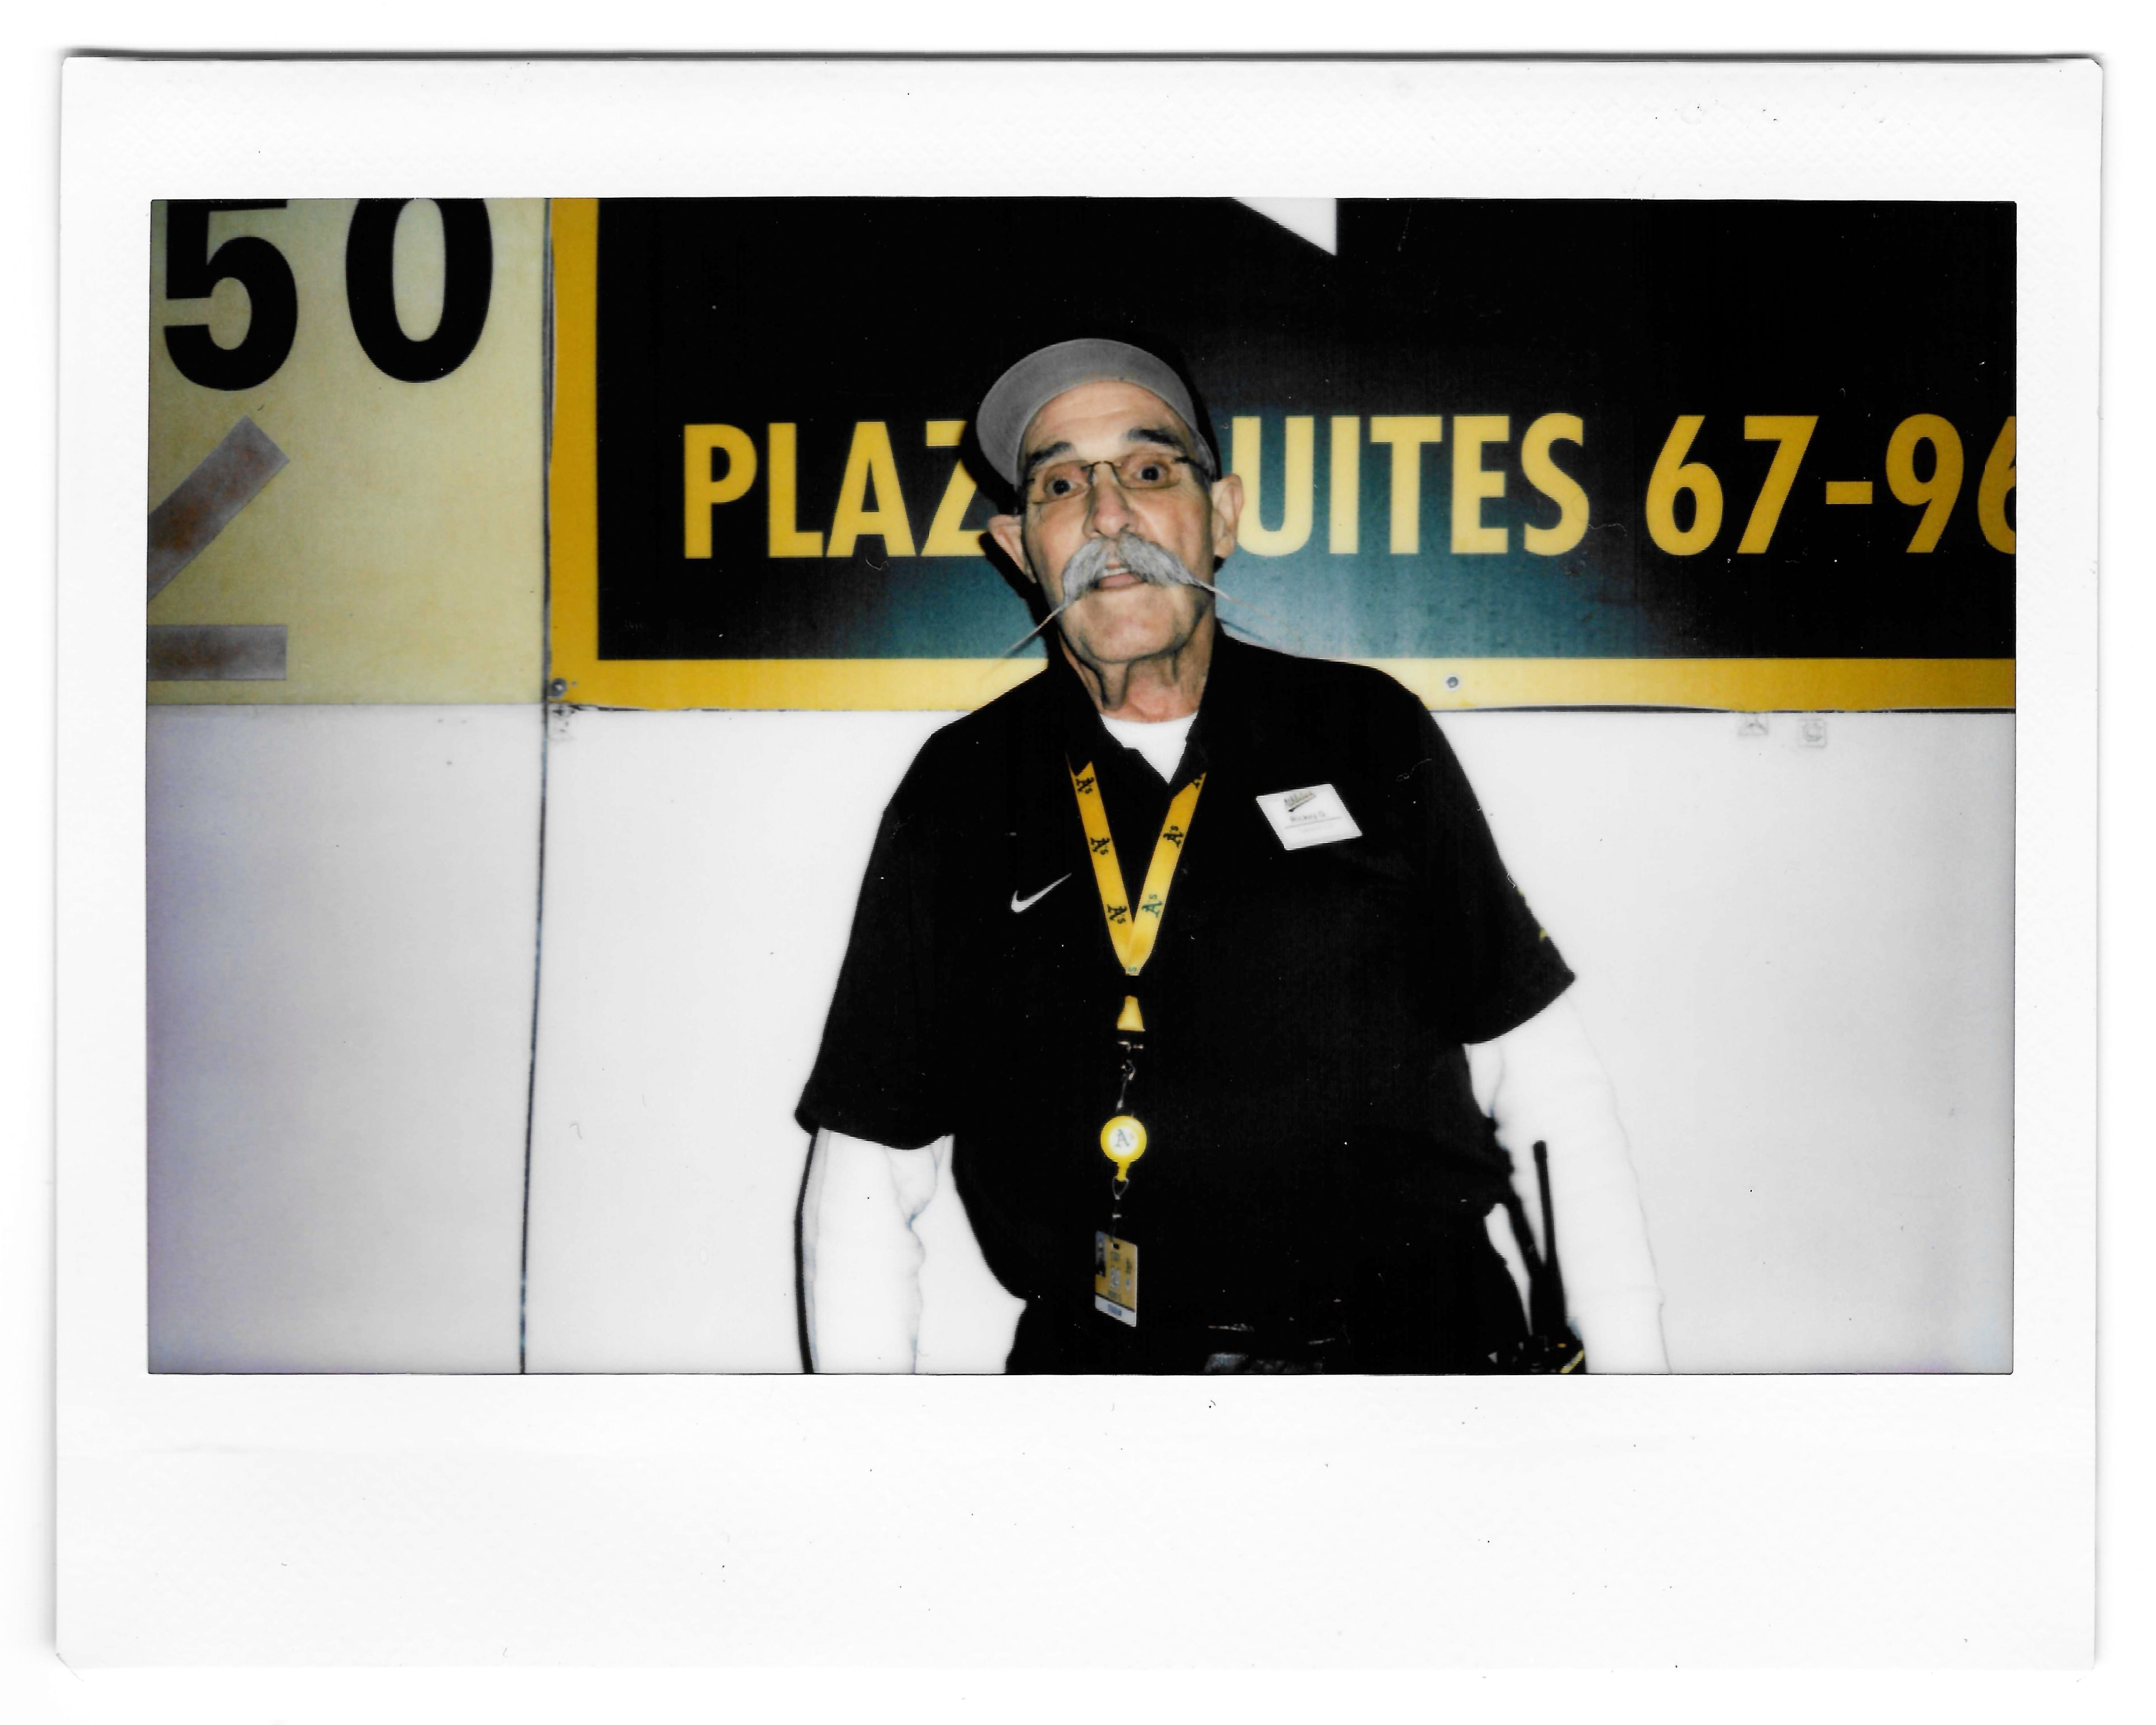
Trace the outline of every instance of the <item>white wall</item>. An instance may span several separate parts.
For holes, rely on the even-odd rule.
[[[1773,715],[1760,737],[1727,715],[1477,713],[1443,721],[1492,820],[1509,867],[1580,976],[1576,999],[1613,1078],[1631,1139],[1664,1287],[1671,1363],[1680,1370],[2006,1369],[2011,1363],[2013,720],[2005,715],[1826,715],[1822,747],[1805,743],[1803,719]]]
[[[546,952],[534,1117],[528,1362],[531,1370],[798,1370],[793,1225],[808,1141],[791,1117],[815,1051],[881,807],[921,741],[951,715],[575,711],[556,726],[550,755]],[[923,1317],[922,1348],[978,1358],[970,1337],[1009,1323],[948,1187],[918,1221],[935,1260],[923,1287],[945,1291]]]
[[[532,707],[151,706],[148,716],[149,1257],[152,1369],[514,1372],[536,888],[541,719]]]
[[[1512,870],[1582,978],[1578,1000],[1613,1075],[1633,1142],[1665,1284],[1672,1363],[1682,1370],[2003,1369],[2010,1363],[2012,718],[1976,715],[1832,716],[1817,747],[1784,715],[1751,737],[1732,715],[1472,713],[1442,720],[1482,796]],[[536,712],[511,709],[169,711],[152,717],[154,1297],[162,1363],[513,1369],[536,798]],[[813,1055],[877,814],[936,715],[576,712],[557,724],[548,752],[544,961],[533,1114],[526,1356],[531,1370],[794,1370],[792,1224],[806,1142],[790,1115]],[[948,1347],[1004,1321],[950,1204],[925,1217]],[[217,1025],[252,1024],[244,1050]]]

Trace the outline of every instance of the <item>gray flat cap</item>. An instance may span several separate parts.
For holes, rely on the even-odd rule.
[[[1081,384],[1106,380],[1129,382],[1151,392],[1175,410],[1210,458],[1214,455],[1206,428],[1200,424],[1188,387],[1175,369],[1153,354],[1127,343],[1103,338],[1083,338],[1053,344],[1029,354],[1005,372],[985,396],[976,418],[976,431],[984,454],[1006,480],[1016,486],[1024,432],[1036,413],[1056,396]]]

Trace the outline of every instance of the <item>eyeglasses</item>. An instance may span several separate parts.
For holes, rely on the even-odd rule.
[[[1189,457],[1157,450],[1136,452],[1116,459],[1103,459],[1090,462],[1060,461],[1045,465],[1034,477],[1027,494],[1029,504],[1045,510],[1087,495],[1095,485],[1094,470],[1105,465],[1114,468],[1118,487],[1127,492],[1156,491],[1169,488],[1177,484],[1178,466],[1195,465]]]

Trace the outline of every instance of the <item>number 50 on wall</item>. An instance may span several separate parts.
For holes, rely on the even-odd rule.
[[[371,362],[388,377],[413,382],[439,380],[469,357],[484,331],[494,277],[492,234],[485,203],[476,199],[435,200],[442,223],[444,270],[439,321],[432,334],[416,340],[405,332],[398,317],[394,292],[395,245],[399,216],[410,198],[360,199],[352,213],[345,251],[346,299],[354,334]],[[290,265],[273,242],[258,235],[239,235],[209,249],[211,212],[285,208],[285,200],[175,200],[167,208],[164,266],[167,300],[208,299],[222,280],[233,280],[245,290],[250,311],[246,334],[234,347],[218,345],[207,323],[167,323],[163,339],[182,375],[206,388],[236,392],[257,387],[277,373],[291,351],[298,321],[298,292]]]
[[[536,199],[172,200],[151,212],[149,686],[162,701],[533,701],[542,679],[543,505],[542,305],[544,204]]]

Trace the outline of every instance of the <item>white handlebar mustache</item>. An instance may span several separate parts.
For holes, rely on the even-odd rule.
[[[1088,540],[1067,562],[1062,572],[1063,603],[1070,604],[1097,586],[1115,564],[1148,584],[1205,586],[1174,553],[1127,529],[1112,538],[1102,537]]]

